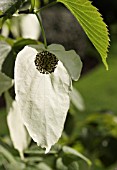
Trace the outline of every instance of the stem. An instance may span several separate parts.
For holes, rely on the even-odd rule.
[[[40,11],[49,7],[56,4],[58,2],[56,1],[53,2],[35,11],[34,12],[34,13],[37,17],[38,21],[39,21],[42,32],[42,34],[44,41],[45,48],[47,49],[47,44],[45,32],[40,18],[38,14],[39,11],[40,13]]]
[[[40,24],[41,29],[43,38],[44,39],[44,43],[46,50],[47,48],[47,44],[45,32],[43,27],[42,22],[37,12],[38,11],[34,12],[34,13],[36,16]]]
[[[44,151],[32,150],[26,150],[25,153],[28,154],[34,154],[32,155],[36,154],[34,155],[43,154],[46,153]],[[56,154],[58,152],[54,151],[50,151],[49,154]]]
[[[40,12],[42,10],[52,6],[56,4],[57,2],[58,1],[53,1],[55,2],[52,2],[45,6],[37,10],[36,11],[36,12]]]
[[[34,10],[35,2],[35,0],[30,0],[31,2],[31,9],[30,10],[28,9],[23,11],[19,11],[19,14],[26,13],[31,13],[35,14],[39,22],[41,28],[42,34],[44,41],[44,45],[47,50],[47,44],[46,37],[43,25],[42,26],[42,22],[38,14],[39,11],[40,13],[40,11],[49,7],[56,4],[58,2],[56,1],[55,1],[51,3],[50,3],[47,5],[37,10]]]
[[[33,11],[35,6],[35,0],[31,0],[31,11]]]

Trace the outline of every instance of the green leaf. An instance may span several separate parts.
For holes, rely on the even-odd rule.
[[[85,161],[86,161],[86,162],[90,167],[91,165],[92,164],[90,160],[83,155],[77,151],[67,146],[65,146],[63,147],[63,151],[65,154],[72,155],[73,155],[82,159]]]
[[[0,141],[0,153],[4,155],[5,159],[6,157],[9,162],[14,164],[15,162],[16,164],[16,161],[12,154],[4,147],[3,142]]]
[[[58,44],[52,44],[48,46],[48,51],[49,51],[55,55],[63,64],[67,70],[72,79],[76,81],[77,80],[79,79],[82,67],[82,63],[79,56],[78,55],[74,50],[66,51],[65,50],[63,46]]]
[[[29,39],[26,39],[22,38],[18,40],[14,43],[13,48],[16,53],[17,53],[23,49],[26,45],[34,44],[38,44],[38,41],[31,39],[27,38]]]
[[[77,162],[75,161],[74,161],[68,166],[68,170],[79,170],[79,166]]]
[[[11,49],[11,46],[4,41],[0,41],[0,71],[1,71],[3,63],[5,60],[7,56]]]
[[[0,42],[0,55],[1,53],[0,60],[0,71],[8,76],[8,77],[13,78],[14,74],[14,68],[15,58],[17,54],[16,53],[11,47],[10,45],[9,45],[5,42]]]
[[[2,169],[1,166],[6,163],[6,160],[2,154],[0,154],[0,169]]]
[[[108,49],[109,43],[108,30],[106,25],[103,21],[103,18],[102,18],[100,13],[97,10],[91,3],[89,0],[73,0],[75,1],[67,0],[56,0],[59,2],[63,3],[72,13],[76,18],[82,27],[93,44],[97,50],[100,54],[102,58],[102,60],[108,71],[108,66],[106,61]]]
[[[5,135],[3,134],[8,135],[8,129],[6,121],[6,116],[7,112],[6,114],[6,108],[2,108],[1,110],[0,108],[0,124],[2,124],[1,128],[0,129],[0,136]]]
[[[39,170],[53,170],[45,163],[41,162],[38,166]]]
[[[0,18],[0,30],[2,26],[2,18]],[[1,15],[0,14],[0,16],[1,16]]]
[[[15,40],[8,37],[5,37],[6,36],[0,35],[0,45],[2,43],[3,44],[7,47],[8,47],[8,49],[10,48],[11,49],[11,46],[13,46],[14,43],[15,41]],[[5,45],[6,44],[6,45]],[[9,46],[9,47],[8,46]]]
[[[13,80],[7,76],[3,73],[0,72],[0,95],[4,92],[8,90],[9,88],[13,86]]]
[[[2,72],[4,73],[9,77],[13,79],[14,77],[14,67],[16,55],[17,55],[15,51],[12,49],[7,56],[4,61],[2,65]]]
[[[66,165],[63,164],[62,158],[58,158],[56,162],[56,166],[57,170],[68,170],[68,167],[67,169]]]

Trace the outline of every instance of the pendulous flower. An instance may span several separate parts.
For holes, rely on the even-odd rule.
[[[50,151],[51,146],[55,144],[61,136],[64,124],[69,107],[70,103],[71,79],[71,77],[61,61],[57,58],[58,57],[47,49],[39,48],[38,50],[32,47],[26,46],[18,53],[15,64],[15,86],[16,100],[20,109],[23,122],[32,138],[37,144],[43,148],[46,148],[46,153]]]

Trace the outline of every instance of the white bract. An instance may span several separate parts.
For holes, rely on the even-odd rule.
[[[18,150],[22,159],[23,159],[23,151],[27,148],[29,143],[29,139],[30,139],[26,129],[21,118],[21,114],[20,110],[16,101],[11,98],[8,92],[5,92],[6,101],[7,105],[7,110],[8,114],[7,118],[7,122],[9,129],[12,142],[13,142],[14,148]]]
[[[85,110],[85,106],[84,101],[81,95],[78,90],[77,90],[74,88],[72,88],[72,91],[70,96],[71,98],[71,100],[74,105],[78,110],[83,111]]]
[[[20,37],[32,39],[38,40],[39,36],[40,38],[41,31],[39,23],[37,18],[35,14],[26,14],[28,15],[23,14],[21,15],[13,15],[13,16],[10,22],[11,22],[10,24],[10,30],[9,28],[9,23],[7,22],[4,23],[1,30],[1,35],[6,36],[4,37],[8,37],[8,36],[10,32],[11,29],[12,34],[14,38]]]
[[[27,38],[38,39],[41,33],[41,31],[39,23],[37,18],[36,15],[32,14],[27,14],[29,15],[23,15],[21,19],[20,28],[21,26],[22,37]]]
[[[3,37],[8,37],[9,33],[8,25],[6,23],[4,24],[3,25],[1,31],[1,35],[5,36]]]
[[[34,61],[38,52],[37,50],[31,47],[26,46],[17,56],[15,66],[15,84],[16,100],[18,104],[21,111],[23,122],[32,138],[37,144],[43,148],[46,148],[46,153],[50,151],[51,146],[55,144],[61,136],[68,109],[70,104],[70,99],[69,95],[71,88],[71,78],[62,63],[62,62],[59,61],[57,66],[54,72],[50,74],[43,74],[39,72],[36,68]]]

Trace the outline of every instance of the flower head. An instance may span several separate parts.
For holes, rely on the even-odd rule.
[[[52,74],[50,73],[54,72],[55,69],[58,63],[58,60],[55,55],[47,51],[43,51],[39,53],[38,52],[35,59],[35,63],[37,70],[39,70],[40,73],[45,74]]]
[[[19,106],[21,112],[21,116],[24,124],[33,140],[40,146],[46,148],[46,153],[50,151],[51,146],[55,144],[61,136],[70,103],[70,97],[71,85],[72,83],[71,78],[78,79],[81,69],[81,63],[79,58],[74,51],[65,51],[61,45],[50,45],[46,50],[43,45],[33,46],[25,46],[23,50],[18,53],[15,64],[15,86],[16,100]],[[79,68],[75,68],[79,65]]]
[[[46,152],[50,151],[51,146],[57,142],[61,135],[69,106],[70,102],[70,98],[69,96],[71,83],[71,79],[67,71],[63,65],[62,62],[57,59],[55,55],[47,51],[39,51],[39,52],[35,49],[31,47],[26,46],[22,51],[20,51],[17,57],[15,65],[15,83],[16,101],[18,102],[21,112],[21,117],[23,118],[23,122],[27,129],[30,135],[37,144],[41,146],[46,148]]]

